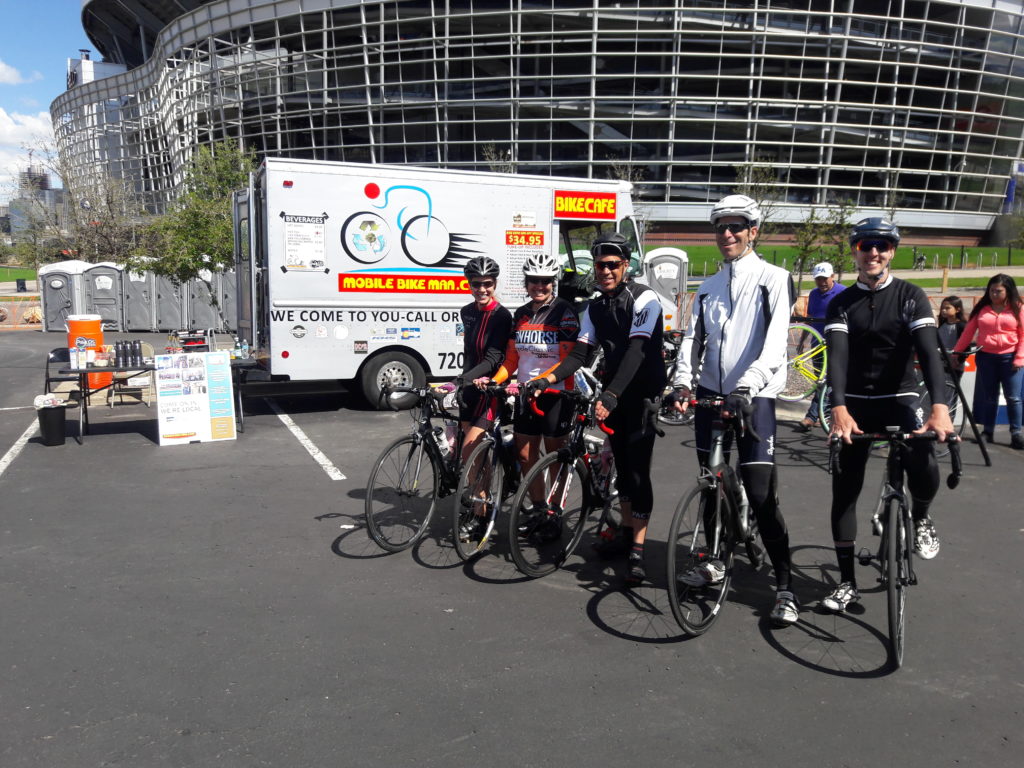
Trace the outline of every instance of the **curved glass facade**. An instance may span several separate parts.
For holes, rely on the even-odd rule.
[[[88,175],[100,168],[132,179],[156,208],[172,196],[192,147],[232,136],[260,153],[303,158],[395,163],[523,173],[627,178],[635,182],[637,201],[664,220],[703,220],[708,203],[734,190],[738,169],[753,164],[770,169],[771,196],[796,210],[848,198],[861,210],[897,208],[926,227],[985,231],[1006,203],[1008,185],[1024,155],[1024,14],[1021,2],[910,0],[619,2],[432,0],[369,2],[343,0],[178,0],[174,17],[156,0],[84,0],[82,23],[106,59],[129,66],[128,72],[71,88],[51,104],[59,148],[73,167]]]

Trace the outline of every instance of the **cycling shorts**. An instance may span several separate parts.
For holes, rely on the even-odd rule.
[[[750,419],[753,428],[760,438],[757,442],[748,432],[738,439],[738,452],[740,465],[759,464],[774,464],[776,425],[776,399],[755,397],[752,401],[753,412]],[[694,419],[694,426],[697,451],[711,452],[711,427],[716,415],[711,408],[697,408]],[[703,387],[698,387],[695,396],[701,398],[723,396]],[[727,443],[723,446],[726,452],[730,451],[731,445]]]
[[[499,398],[482,392],[474,387],[469,386],[462,389],[462,403],[459,408],[459,419],[463,422],[468,422],[470,426],[485,428],[489,427],[499,413],[500,407]]]
[[[521,408],[514,421],[514,431],[518,434],[529,436],[561,437],[567,434],[570,430],[575,410],[572,403],[560,395],[546,393],[540,395],[537,401],[538,408],[544,412],[544,416],[538,416],[527,403]]]

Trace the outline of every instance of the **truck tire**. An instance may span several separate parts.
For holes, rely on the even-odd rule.
[[[426,374],[421,364],[411,355],[398,351],[385,351],[366,361],[360,372],[360,383],[363,395],[371,406],[380,410],[388,410],[388,403],[380,399],[381,387],[388,382],[400,386],[421,387],[426,385]]]

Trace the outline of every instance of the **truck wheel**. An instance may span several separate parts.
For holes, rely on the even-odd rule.
[[[381,388],[388,383],[399,386],[421,387],[426,385],[426,374],[418,361],[406,353],[395,351],[381,353],[367,361],[360,373],[360,382],[363,394],[370,405],[380,410],[388,410],[388,404],[380,398]]]

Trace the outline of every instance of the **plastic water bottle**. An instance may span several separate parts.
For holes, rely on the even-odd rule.
[[[447,459],[451,451],[444,429],[440,427],[435,427],[433,431],[434,438],[441,455],[443,458]]]
[[[249,344],[247,340],[243,338],[240,345],[242,359],[249,359]]]

